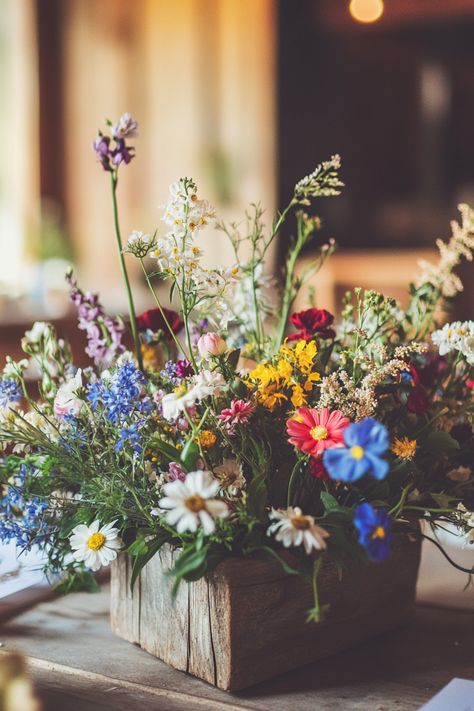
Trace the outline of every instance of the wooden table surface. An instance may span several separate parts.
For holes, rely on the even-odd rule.
[[[28,656],[31,675],[44,702],[45,711],[190,711],[235,711],[252,710],[293,711],[409,711],[417,709],[455,676],[474,680],[474,619],[472,613],[418,606],[411,625],[323,661],[237,694],[229,695],[171,668],[134,646],[113,636],[108,623],[109,596],[106,589],[98,594],[76,594],[42,603],[2,626],[0,637],[3,651],[17,650]]]

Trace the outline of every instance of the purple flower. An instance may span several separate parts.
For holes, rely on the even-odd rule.
[[[176,362],[175,367],[175,373],[177,378],[181,380],[194,375],[194,370],[190,362],[185,359],[181,359]]]
[[[112,152],[112,163],[117,166],[122,163],[129,164],[134,156],[134,148],[130,146],[126,146],[124,139],[116,139],[116,148]]]
[[[138,124],[137,121],[132,118],[130,113],[126,111],[119,119],[116,124],[111,126],[111,132],[112,136],[116,139],[122,139],[127,136],[132,137],[137,135]]]
[[[110,159],[111,159],[110,144],[110,137],[99,134],[92,144],[93,149],[97,155],[102,166],[104,170],[109,171],[111,170]]]
[[[65,278],[70,286],[70,299],[77,309],[79,320],[78,327],[86,332],[88,343],[86,350],[87,355],[92,358],[97,366],[101,368],[107,368],[112,364],[118,354],[124,352],[125,348],[122,342],[124,327],[119,319],[110,317],[105,314],[96,294],[82,292],[77,286],[77,282],[70,272]]]

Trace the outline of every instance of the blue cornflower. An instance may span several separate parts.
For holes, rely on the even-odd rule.
[[[389,468],[389,463],[381,457],[387,450],[389,445],[388,431],[384,425],[372,418],[366,418],[360,422],[349,425],[344,431],[343,437],[346,447],[326,449],[323,455],[323,462],[331,478],[347,482],[352,482],[361,478],[364,474],[369,473],[375,478],[380,480],[385,478]]]
[[[358,531],[358,538],[359,542],[366,550],[369,557],[372,561],[379,562],[386,560],[390,554],[392,539],[393,538],[391,533],[392,521],[386,510],[382,508],[376,509],[368,503],[362,503],[355,509],[354,525]]]
[[[18,381],[5,378],[0,381],[0,408],[3,409],[8,407],[12,403],[18,402],[23,398],[23,393],[21,385]]]

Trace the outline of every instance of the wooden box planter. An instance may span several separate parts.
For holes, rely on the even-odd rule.
[[[355,573],[339,581],[335,566],[329,562],[322,568],[319,578],[320,601],[331,605],[327,620],[318,624],[305,622],[307,610],[314,605],[309,585],[299,577],[284,574],[279,565],[250,559],[231,558],[221,563],[213,574],[194,583],[181,585],[175,602],[171,598],[172,579],[165,574],[177,554],[167,545],[143,568],[132,595],[130,588],[131,561],[123,555],[112,565],[111,617],[112,629],[117,635],[136,644],[173,667],[191,674],[225,690],[239,690],[271,677],[328,656],[378,634],[407,623],[412,615],[420,556],[421,543],[404,537],[396,543],[391,559],[385,563],[360,566]]]

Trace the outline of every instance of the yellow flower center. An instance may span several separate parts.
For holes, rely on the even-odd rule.
[[[103,533],[99,532],[95,532],[88,538],[87,542],[87,546],[92,550],[97,551],[103,547],[106,541],[106,537]]]
[[[310,525],[310,522],[306,516],[302,515],[298,515],[291,517],[291,522],[294,528],[298,529],[299,530],[305,530],[309,529]]]
[[[350,448],[351,455],[354,459],[359,460],[364,456],[364,448],[358,445],[356,445]]]
[[[317,441],[319,441],[324,440],[328,438],[328,430],[324,427],[325,426],[317,425],[310,430],[310,434],[313,439]]]
[[[185,499],[184,504],[191,512],[196,513],[204,509],[205,507],[205,500],[201,496],[197,495],[193,495]]]
[[[372,534],[372,538],[375,539],[381,539],[385,538],[386,534],[385,530],[382,526],[377,526]]]

